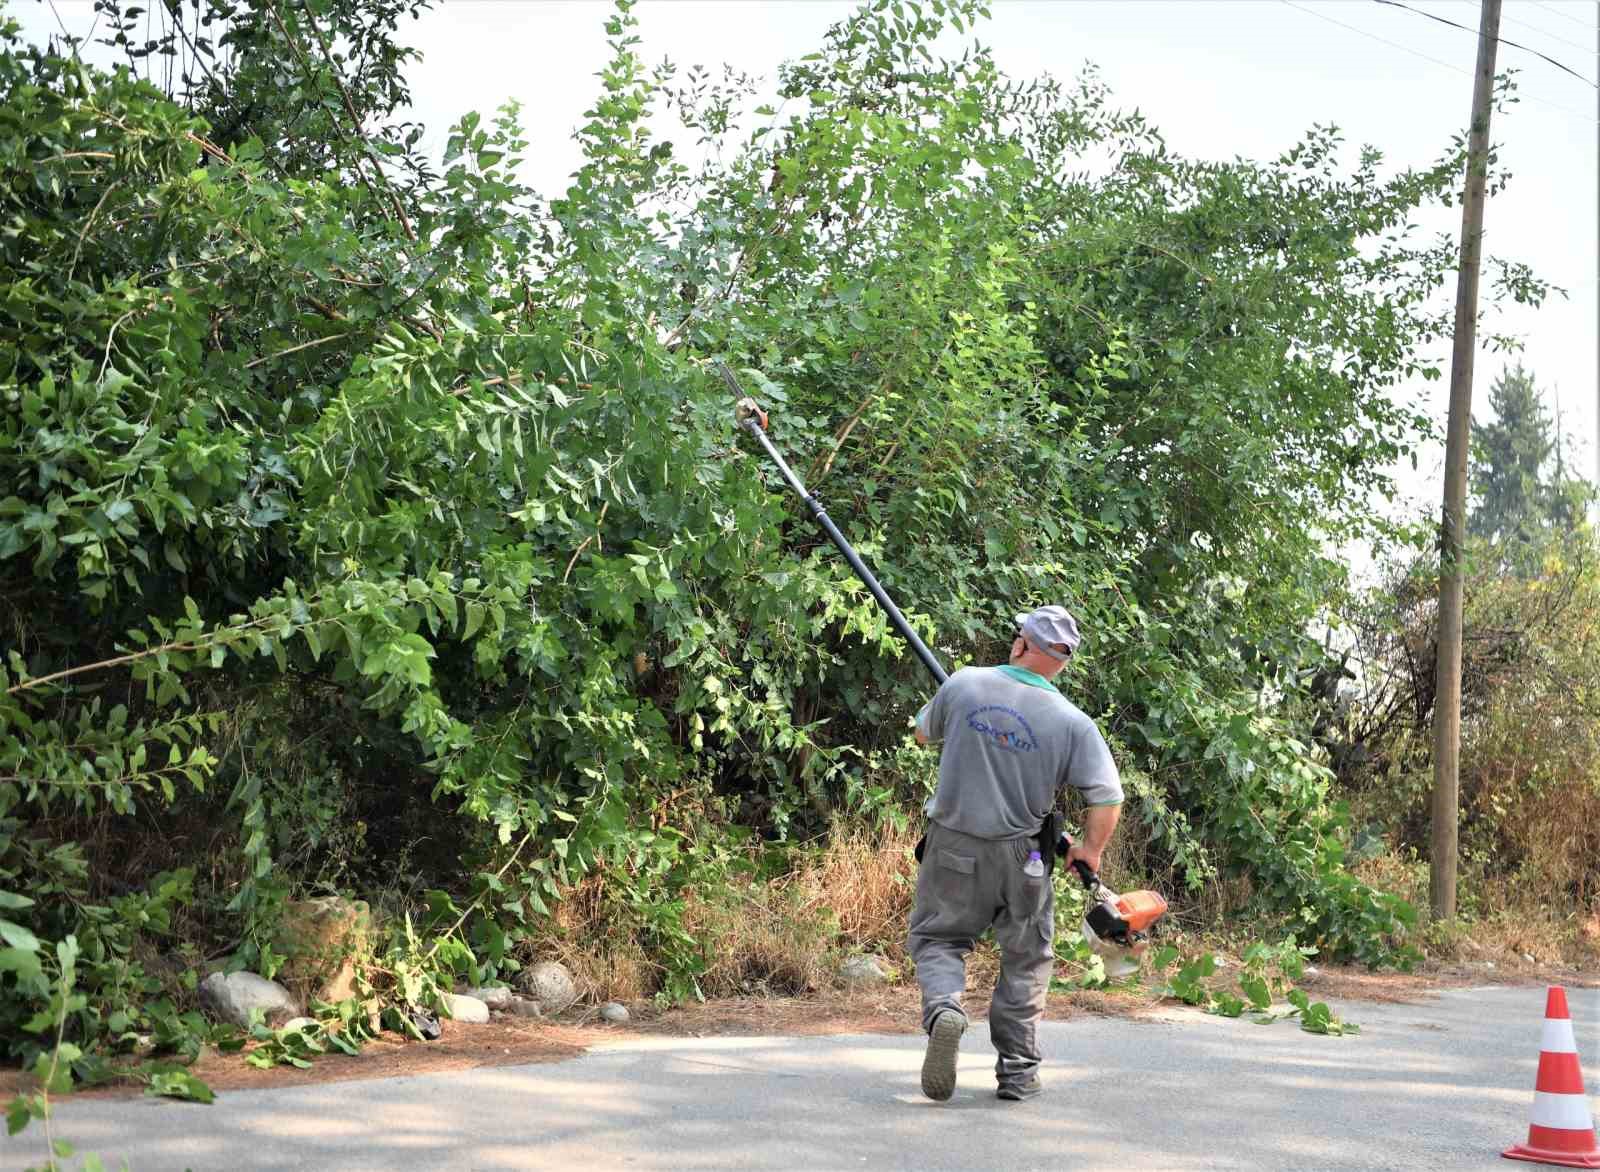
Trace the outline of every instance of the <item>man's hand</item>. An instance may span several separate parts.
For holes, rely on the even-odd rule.
[[[931,743],[929,739],[919,726],[914,729],[914,735],[916,743],[921,746],[925,746]]]
[[[1089,850],[1087,846],[1075,842],[1067,852],[1065,863],[1067,868],[1071,868],[1075,862],[1081,861],[1087,864],[1092,872],[1098,874],[1100,867],[1102,850]]]
[[[1089,807],[1084,816],[1084,835],[1081,841],[1073,843],[1066,856],[1066,866],[1070,868],[1075,861],[1084,861],[1097,875],[1100,869],[1102,854],[1120,819],[1121,804]]]

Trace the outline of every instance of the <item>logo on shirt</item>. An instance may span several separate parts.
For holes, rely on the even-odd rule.
[[[1038,740],[1031,728],[1019,712],[1006,706],[992,705],[976,709],[968,714],[965,719],[968,727],[983,736],[990,745],[1007,752],[1020,753],[1031,753],[1038,750]]]

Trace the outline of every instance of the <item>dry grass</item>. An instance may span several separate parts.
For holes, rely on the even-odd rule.
[[[874,952],[893,962],[903,961],[903,942],[914,890],[916,831],[837,826],[819,846],[798,856],[791,872],[767,881],[734,880],[683,895],[679,926],[694,940],[701,968],[694,981],[706,997],[796,995],[831,987],[840,960],[851,953]],[[667,972],[640,939],[646,929],[616,896],[612,878],[598,872],[568,890],[556,903],[550,929],[527,952],[566,964],[586,1000],[635,1002],[659,992]]]
[[[566,890],[555,904],[549,930],[538,939],[531,955],[560,962],[572,973],[579,995],[583,1000],[632,1002],[651,995],[658,985],[656,967],[650,962],[634,933],[614,931],[612,924],[617,912],[608,898],[608,877],[599,871]]]
[[[920,830],[846,828],[837,822],[824,847],[795,870],[793,881],[807,910],[830,912],[837,925],[839,944],[849,950],[876,952],[896,960],[903,957],[904,938],[915,891],[915,863],[912,853]]]
[[[695,979],[702,993],[708,997],[792,995],[815,991],[830,983],[835,957],[833,924],[823,910],[806,904],[791,876],[765,883],[735,884],[706,898],[692,895],[687,901],[682,925],[699,943],[705,969]]]
[[[1458,961],[1479,965],[1492,961],[1500,969],[1542,965],[1565,966],[1591,970],[1600,965],[1600,897],[1592,898],[1588,906],[1576,905],[1559,886],[1540,881],[1542,864],[1516,878],[1471,876],[1473,913],[1454,926],[1428,925],[1425,929],[1425,950],[1431,963]],[[1429,866],[1425,860],[1388,853],[1360,860],[1351,869],[1364,881],[1409,901],[1425,919],[1429,900]]]

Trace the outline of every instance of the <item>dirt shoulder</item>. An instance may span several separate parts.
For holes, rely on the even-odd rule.
[[[246,1064],[240,1054],[207,1053],[190,1069],[218,1093],[567,1060],[593,1047],[634,1037],[793,1036],[852,1033],[914,1034],[919,1031],[918,990],[912,981],[877,988],[797,997],[723,999],[666,1008],[647,1003],[630,1007],[634,1019],[620,1027],[601,1022],[590,1012],[569,1013],[567,1020],[543,1021],[496,1015],[486,1026],[443,1021],[441,1039],[426,1043],[408,1042],[388,1033],[367,1044],[357,1057],[335,1054],[319,1057],[308,1070],[281,1065],[264,1071]],[[1458,964],[1410,974],[1321,965],[1299,983],[1312,998],[1336,1001],[1409,1002],[1423,1000],[1438,990],[1484,984],[1509,985],[1563,984],[1574,988],[1600,985],[1593,975],[1533,966],[1484,968],[1481,964]],[[1050,993],[1046,1014],[1049,1020],[1067,1020],[1086,1014],[1141,1019],[1167,1002],[1151,990],[1076,990]],[[969,985],[966,1002],[975,1021],[985,1019],[991,984],[980,972]],[[79,1091],[81,1097],[131,1097],[142,1093],[138,1085],[124,1084]],[[0,1072],[0,1099],[11,1097],[22,1083],[19,1073]]]

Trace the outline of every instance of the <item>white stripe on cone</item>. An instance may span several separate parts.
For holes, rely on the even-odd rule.
[[[1585,1095],[1536,1092],[1531,1121],[1534,1125],[1555,1129],[1580,1131],[1593,1129],[1593,1122]]]
[[[1577,1052],[1571,1018],[1546,1018],[1544,1021],[1541,1050],[1553,1053]]]

